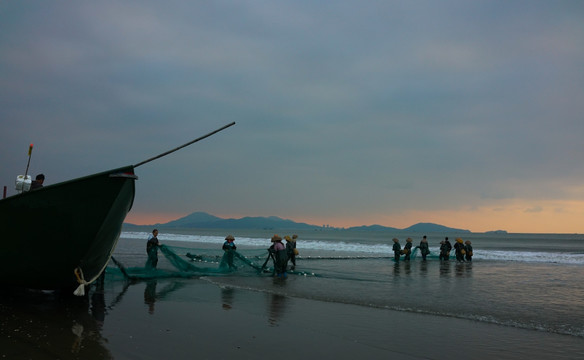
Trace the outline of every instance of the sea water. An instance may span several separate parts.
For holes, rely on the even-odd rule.
[[[284,296],[386,309],[397,311],[463,319],[511,327],[584,338],[584,236],[565,234],[454,234],[432,233],[391,234],[385,233],[329,230],[300,232],[297,243],[298,253],[296,270],[288,273],[287,278],[275,284],[271,279],[271,274],[243,267],[227,274],[203,273],[196,275],[218,286],[260,291]],[[226,230],[162,230],[158,239],[182,257],[187,253],[204,255],[205,263],[196,265],[209,270],[219,265]],[[267,259],[271,233],[266,230],[231,230],[239,253],[259,266]],[[141,266],[145,260],[145,241],[148,233],[125,231],[122,235],[114,256],[128,266]],[[436,259],[440,243],[447,235],[453,244],[456,237],[472,241],[474,255],[472,262],[457,262],[451,254],[449,262]],[[393,261],[392,238],[397,235],[403,248],[407,237],[414,239],[414,246],[420,243],[422,235],[427,235],[431,253],[427,261],[422,261],[421,256],[415,256],[409,261]],[[172,267],[162,259],[158,268]]]

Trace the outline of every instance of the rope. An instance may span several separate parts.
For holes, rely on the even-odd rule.
[[[78,288],[74,291],[74,295],[79,296],[84,296],[85,294],[85,285],[91,284],[86,281],[85,281],[82,269],[78,266],[74,271],[74,273],[77,279],[77,282],[80,284]]]

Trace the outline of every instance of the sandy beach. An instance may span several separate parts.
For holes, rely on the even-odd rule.
[[[119,309],[125,316],[106,320],[116,323],[106,327],[103,334],[109,341],[110,349],[116,358],[128,359],[139,353],[138,358],[187,358],[224,359],[230,357],[249,359],[273,356],[281,359],[320,358],[353,359],[358,356],[369,359],[449,359],[456,357],[471,359],[498,358],[515,359],[540,357],[575,359],[584,356],[584,340],[457,319],[451,319],[350,305],[285,297],[280,295],[226,288],[220,289],[203,281],[188,281],[188,297],[169,294],[168,298],[157,301],[152,314],[145,315],[145,306]],[[505,338],[514,338],[514,343],[506,343]],[[139,297],[141,286],[137,286],[137,293],[132,295]],[[135,321],[126,321],[129,314]]]
[[[29,292],[3,293],[0,309],[1,320],[0,357],[4,359],[193,359],[256,359],[274,356],[280,359],[352,359],[359,357],[370,359],[450,359],[455,357],[469,359],[514,359],[537,358],[576,359],[584,357],[584,339],[488,324],[473,321],[289,297],[277,294],[218,286],[203,279],[169,279],[134,283],[108,282],[107,278],[102,291],[93,289],[86,299],[64,299],[47,292]]]

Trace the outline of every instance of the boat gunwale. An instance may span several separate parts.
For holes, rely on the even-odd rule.
[[[129,179],[138,180],[138,176],[135,175],[134,170],[134,165],[129,165],[121,167],[112,169],[105,171],[67,180],[60,182],[52,184],[47,185],[40,188],[8,196],[5,198],[0,199],[0,201],[28,196],[45,190],[67,185],[76,182],[80,182],[94,177],[98,177],[108,175],[111,177],[127,178]],[[131,169],[131,173],[126,172],[129,169]],[[119,174],[119,177],[114,175]]]

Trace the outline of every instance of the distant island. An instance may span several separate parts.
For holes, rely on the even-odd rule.
[[[124,223],[125,228],[150,228],[154,227],[170,229],[171,228],[180,228],[191,229],[195,228],[204,229],[247,229],[284,230],[320,230],[365,231],[394,232],[438,233],[471,233],[471,230],[454,228],[432,223],[418,223],[406,228],[401,229],[379,225],[373,225],[344,228],[329,227],[328,225],[321,226],[304,223],[295,222],[288,219],[283,219],[275,216],[263,217],[245,217],[237,219],[232,218],[226,219],[222,218],[203,212],[195,212],[184,217],[165,223],[159,223],[148,225],[139,225],[128,223]],[[503,234],[508,233],[503,230],[495,230],[487,233]]]

